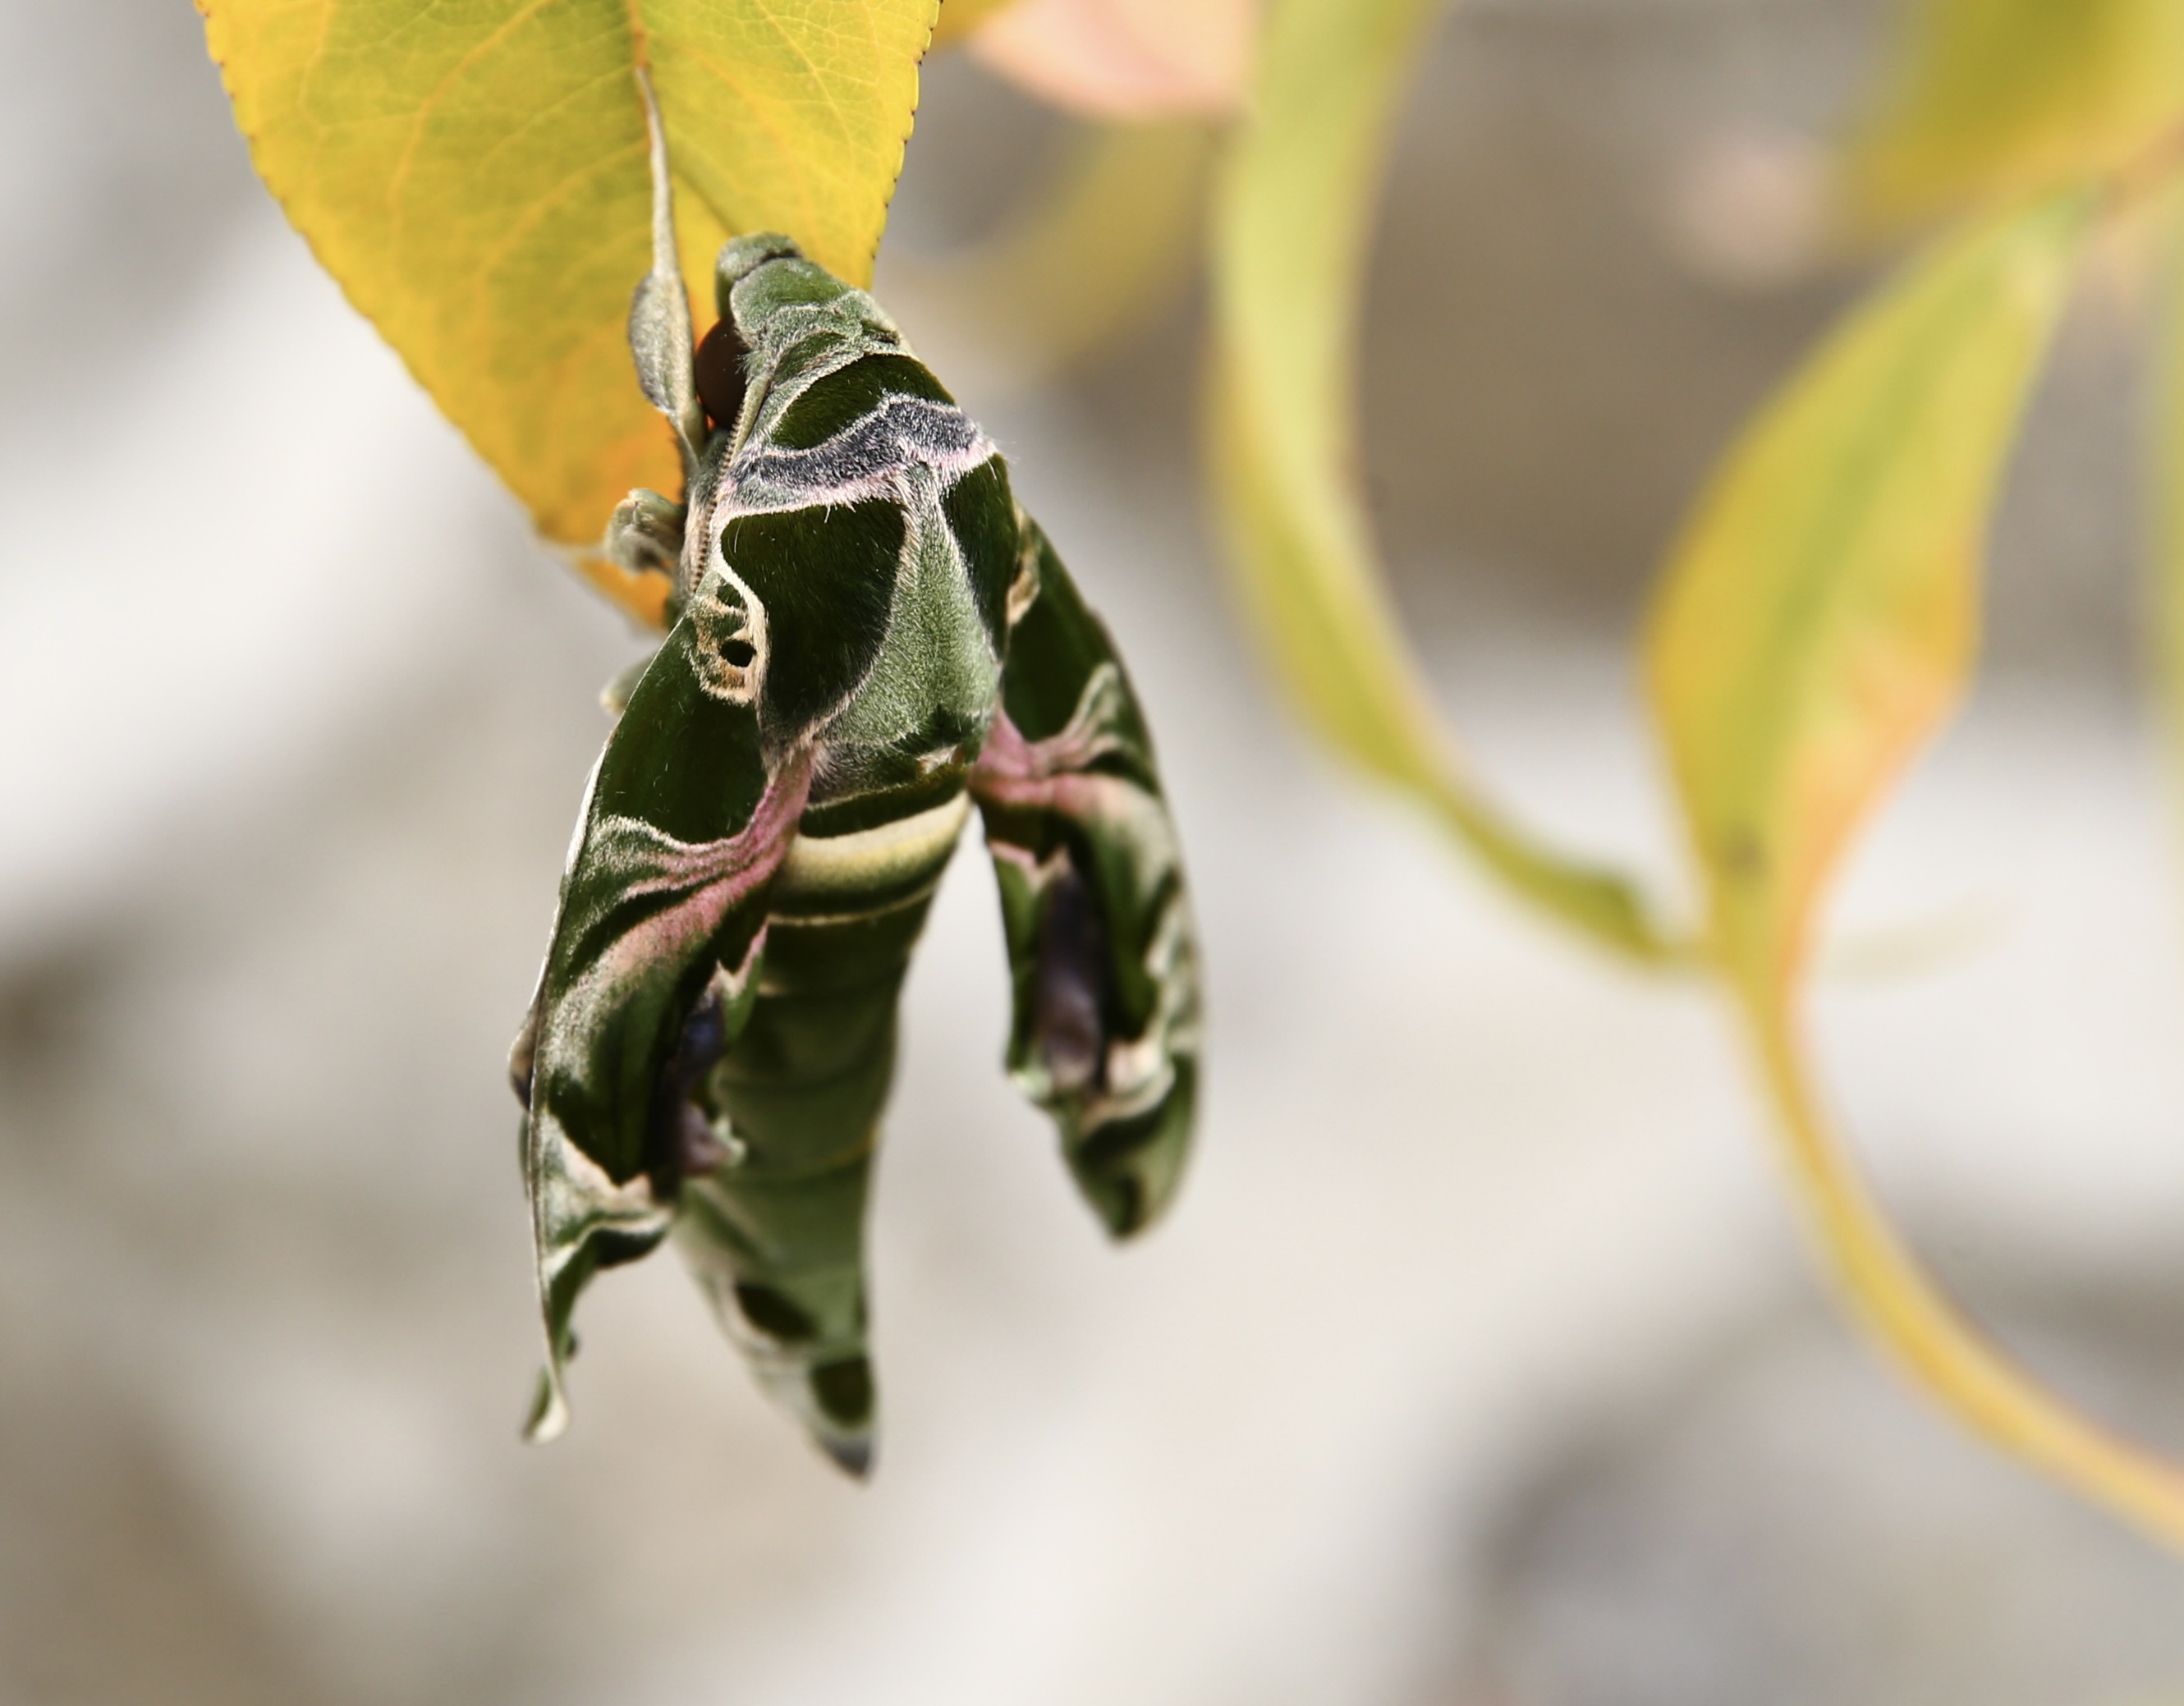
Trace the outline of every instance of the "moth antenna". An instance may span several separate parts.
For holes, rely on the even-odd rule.
[[[642,390],[649,401],[670,420],[680,440],[687,475],[694,475],[706,433],[705,415],[695,383],[694,348],[688,298],[682,275],[674,223],[671,176],[664,127],[647,70],[640,65],[634,73],[646,115],[652,194],[653,269],[635,291],[630,317],[629,337]]]

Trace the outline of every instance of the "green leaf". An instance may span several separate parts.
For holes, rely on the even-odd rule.
[[[1914,224],[1967,203],[2041,189],[2120,164],[2166,127],[2184,121],[2184,8],[2173,0],[1919,0],[1911,8],[1888,86],[1847,153],[1845,187],[1853,213],[1864,224],[1884,230]]]
[[[1795,1003],[1827,887],[1854,833],[1961,694],[1973,663],[1983,534],[2011,444],[2089,225],[2090,196],[2070,194],[1978,223],[1931,250],[1852,317],[1762,415],[1723,466],[1677,551],[1652,620],[1646,655],[1651,694],[1709,895],[1709,943],[1745,1009],[1798,1190],[1851,1303],[1911,1375],[1993,1441],[2173,1542],[2184,1542],[2184,1475],[2104,1432],[2019,1369],[1964,1319],[1901,1242],[1823,1110],[1803,1058]]]
[[[1649,962],[1675,956],[1629,882],[1549,852],[1499,816],[1469,781],[1404,642],[1385,587],[1359,486],[1355,365],[1359,309],[1373,209],[1406,75],[1439,11],[1433,0],[1276,0],[1268,14],[1248,118],[1234,133],[1217,183],[1212,240],[1217,339],[1211,430],[1217,494],[1238,585],[1278,679],[1342,755],[1429,806],[1514,890],[1615,951]]]
[[[855,283],[867,281],[916,103],[917,72],[939,0],[202,0],[209,39],[260,173],[328,269],[554,540],[584,547],[598,542],[615,502],[637,485],[675,490],[680,478],[671,437],[637,391],[625,336],[632,292],[649,263],[649,205],[645,126],[634,70],[649,65],[670,140],[686,274],[701,314],[710,309],[712,253],[728,233],[775,228],[794,236],[815,260]]]

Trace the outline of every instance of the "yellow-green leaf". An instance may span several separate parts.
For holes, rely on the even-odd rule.
[[[1849,835],[1960,693],[1973,659],[1982,535],[1998,476],[2066,287],[2087,215],[2081,200],[2056,199],[1982,225],[1927,254],[1851,319],[1754,424],[1715,478],[1679,545],[1652,618],[1646,659],[1652,699],[1712,900],[1712,939],[1720,958],[1747,989],[1761,993],[1797,969],[1814,906]]]
[[[1882,99],[1852,143],[1846,163],[1846,188],[1854,216],[1884,231],[1916,222],[1977,199],[2031,191],[2118,165],[2168,126],[2184,122],[2184,6],[2173,0],[1914,0]]]
[[[2026,1374],[1967,1322],[1901,1242],[1826,1117],[1803,1059],[1794,998],[1830,879],[1855,832],[1962,692],[1973,661],[1983,534],[2025,402],[2063,304],[2088,220],[2088,198],[2073,194],[1984,220],[1933,249],[1851,319],[1759,419],[1724,465],[1676,552],[1647,636],[1648,684],[1709,897],[1709,943],[1745,1009],[1801,1197],[1850,1301],[1882,1344],[1943,1402],[1999,1445],[2173,1542],[2184,1543],[2184,1475],[2108,1434]]]
[[[1314,724],[1348,758],[1426,803],[1515,890],[1613,949],[1648,961],[1674,955],[1628,881],[1552,854],[1496,814],[1465,774],[1454,743],[1436,715],[1392,610],[1359,487],[1355,360],[1367,244],[1396,107],[1438,8],[1434,0],[1275,0],[1268,12],[1248,115],[1234,134],[1217,183],[1212,248],[1217,348],[1211,432],[1217,495],[1239,588],[1277,677]]]
[[[855,282],[867,280],[916,102],[917,71],[939,0],[202,0],[209,41],[259,171],[327,268],[554,539],[581,546],[598,541],[616,500],[637,484],[673,489],[679,479],[671,435],[638,393],[625,339],[631,293],[649,265],[649,201],[644,119],[633,71],[649,65],[670,141],[685,264],[698,313],[710,319],[710,254],[729,232],[785,230],[824,265]]]

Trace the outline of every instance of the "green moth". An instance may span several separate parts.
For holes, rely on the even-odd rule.
[[[1008,1071],[1054,1121],[1078,1188],[1116,1236],[1145,1227],[1172,1198],[1191,1135],[1198,1044],[1196,957],[1178,849],[1144,719],[1114,648],[1039,527],[1016,505],[1000,454],[909,349],[883,309],[772,235],[734,239],[717,260],[718,323],[695,348],[674,245],[664,141],[646,90],[655,181],[655,268],[636,293],[630,334],[642,387],[678,435],[687,482],[682,502],[638,491],[616,509],[606,548],[625,566],[671,573],[671,632],[635,678],[609,690],[621,711],[587,789],[538,992],[512,1054],[549,1355],[530,1434],[560,1432],[573,1306],[593,1273],[673,1240],[761,1381],[844,1469],[868,1469],[875,1424],[862,1243],[868,1179],[892,1070],[898,991],[938,882],[975,805],[998,877],[1014,989]]]

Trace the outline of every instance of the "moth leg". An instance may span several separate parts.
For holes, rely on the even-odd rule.
[[[1000,716],[972,777],[1001,898],[1015,997],[1007,1066],[1019,1088],[1056,1120],[1066,1157],[1083,1193],[1113,1234],[1126,1236],[1152,1221],[1172,1199],[1188,1151],[1195,1103],[1200,1006],[1196,950],[1174,828],[1162,796],[1147,727],[1109,635],[1085,605],[1038,524],[1020,514],[1021,556],[1009,599],[1011,626]]]
[[[663,577],[671,589],[678,586],[687,516],[686,506],[653,491],[642,488],[632,491],[615,508],[601,547],[606,559],[632,575]],[[650,661],[650,654],[621,670],[601,689],[601,704],[610,715],[619,718]],[[682,601],[672,589],[666,600],[670,625],[681,613]]]
[[[633,573],[657,572],[673,577],[678,571],[683,549],[687,514],[686,506],[649,489],[638,488],[620,502],[610,517],[603,545],[604,554],[613,562]]]

